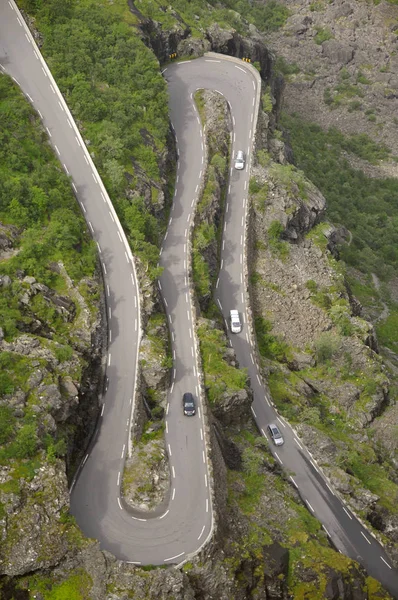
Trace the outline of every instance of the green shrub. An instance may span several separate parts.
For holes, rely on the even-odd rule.
[[[255,328],[258,347],[261,356],[275,360],[282,361],[286,360],[289,350],[288,345],[276,336],[271,334],[272,328],[272,323],[260,316],[255,318]]]
[[[250,282],[253,286],[254,285],[259,282],[263,279],[259,272],[252,272],[250,276]]]
[[[16,420],[12,408],[6,405],[0,406],[0,446],[10,441],[13,437],[15,432]]]
[[[353,112],[357,110],[360,110],[362,106],[362,104],[360,101],[357,100],[351,101],[348,106],[348,110],[349,112]]]
[[[282,56],[278,56],[275,62],[274,69],[276,74],[280,73],[286,76],[293,74],[299,74],[300,70],[299,66],[295,63],[288,63]]]
[[[307,289],[313,293],[316,293],[318,289],[318,287],[317,283],[313,280],[307,280],[306,285]]]
[[[245,388],[247,381],[247,373],[246,369],[238,369],[230,365],[224,358],[224,354],[228,346],[223,332],[216,328],[213,329],[204,324],[198,327],[198,335],[206,388],[208,397],[211,403],[215,403],[222,397],[225,392],[232,391],[236,391]]]
[[[249,192],[250,194],[254,194],[258,193],[261,189],[261,183],[257,181],[258,180],[254,177],[251,177],[250,181],[249,182]]]
[[[359,71],[357,75],[357,83],[360,83],[364,85],[370,85],[371,83],[371,82],[365,75],[362,71]]]
[[[39,575],[30,576],[28,580],[30,589],[32,594],[39,595],[45,600],[85,600],[90,597],[92,588],[92,580],[88,573],[82,569],[77,569],[63,577],[63,581],[59,581]]]
[[[59,362],[63,362],[67,361],[71,359],[73,355],[73,348],[70,346],[66,345],[61,347],[56,347],[54,351],[55,356]]]
[[[268,87],[262,97],[262,105],[264,112],[269,113],[269,114],[272,112],[273,108],[273,103],[270,91]]]
[[[315,44],[321,45],[322,43],[331,39],[334,37],[330,30],[325,28],[318,27],[316,28],[317,32],[313,40],[317,43]]]
[[[296,192],[295,186],[297,187],[301,199],[305,200],[307,197],[307,189],[308,183],[303,172],[291,164],[287,164],[283,165],[278,163],[273,163],[270,169],[270,173],[273,178],[274,179],[285,187],[290,194]]]
[[[315,348],[316,357],[318,362],[323,363],[327,361],[332,358],[335,353],[339,350],[341,343],[337,336],[328,332],[324,332],[326,333],[321,334],[314,344]]]
[[[15,440],[12,444],[8,453],[11,458],[16,458],[23,459],[33,457],[37,452],[39,441],[37,435],[37,428],[35,423],[26,422],[18,431]]]
[[[281,240],[281,236],[284,231],[282,224],[278,221],[273,221],[270,225],[268,231],[268,244],[272,254],[284,260],[286,259],[289,253],[289,246],[288,242]]]
[[[265,150],[261,149],[257,151],[256,157],[259,164],[264,167],[269,165],[271,161],[271,157],[269,153]]]

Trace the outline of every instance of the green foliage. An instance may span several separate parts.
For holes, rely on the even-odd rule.
[[[376,324],[376,331],[378,339],[381,345],[386,346],[394,351],[398,351],[398,308],[396,304],[390,308],[390,313],[386,320],[383,321]]]
[[[142,434],[140,441],[143,445],[152,440],[162,439],[164,434],[164,425],[163,422],[159,428],[157,422],[156,427],[153,430],[154,423],[151,421],[147,421],[144,432]]]
[[[50,578],[46,578],[40,575],[36,575],[28,578],[30,591],[39,593],[44,600],[87,600],[90,596],[90,592],[92,588],[92,580],[88,573],[82,569],[78,569],[73,572],[70,572],[63,581],[57,582]]]
[[[243,449],[242,463],[243,461],[243,471],[244,489],[238,500],[241,510],[247,515],[253,514],[256,510],[262,494],[265,488],[265,483],[262,465],[264,461],[264,454],[262,450],[251,446],[249,446]]]
[[[0,396],[7,394],[12,394],[18,387],[28,392],[27,385],[27,380],[30,374],[30,370],[29,367],[31,362],[28,358],[9,352],[0,352]]]
[[[162,367],[168,368],[172,368],[172,360],[166,318],[165,314],[161,312],[157,312],[152,314],[147,322],[146,329],[147,338],[151,344],[149,348],[150,355],[158,361],[160,358]],[[154,405],[158,401],[153,397]],[[151,388],[148,388],[147,392],[150,393]]]
[[[294,74],[298,74],[300,71],[300,67],[295,63],[288,63],[282,56],[278,56],[275,62],[274,68],[275,74],[281,74],[287,76]]]
[[[347,470],[360,480],[366,488],[380,497],[379,503],[393,514],[397,514],[398,510],[398,485],[392,481],[388,479],[388,471],[377,461],[377,457],[369,446],[364,444],[360,444],[347,453],[342,454],[339,463],[340,467]]]
[[[297,191],[302,200],[307,199],[307,188],[309,184],[306,180],[303,172],[291,164],[287,164],[283,165],[278,163],[273,163],[270,169],[271,176],[278,182],[284,186],[290,194],[297,194]]]
[[[15,430],[16,420],[12,408],[6,405],[0,405],[0,446],[8,442],[13,438]]]
[[[222,331],[216,328],[212,329],[206,324],[202,324],[198,329],[198,333],[205,383],[209,401],[215,403],[228,391],[236,391],[245,388],[247,381],[247,374],[246,369],[238,369],[228,364],[227,360],[224,359],[224,355],[227,348],[227,341]]]
[[[276,336],[271,334],[272,328],[272,324],[261,316],[255,317],[255,328],[258,347],[261,356],[275,360],[282,361],[286,360],[289,350],[288,345],[282,341]]]
[[[369,178],[361,171],[352,169],[343,155],[343,151],[350,152],[370,162],[375,163],[388,157],[390,153],[385,146],[377,144],[365,135],[345,136],[333,127],[326,132],[316,125],[305,122],[294,116],[284,116],[283,122],[290,132],[290,137],[296,160],[299,166],[324,195],[327,201],[329,219],[336,224],[344,224],[353,234],[352,243],[342,248],[341,255],[345,262],[365,272],[373,271],[383,278],[389,278],[398,268],[398,215],[396,211],[398,204],[398,180]]]
[[[334,334],[327,332],[321,334],[315,342],[315,349],[317,361],[322,363],[330,360],[340,347],[341,343],[338,337]]]
[[[362,71],[359,71],[357,75],[357,83],[360,83],[364,85],[370,85],[371,83],[371,82]]]
[[[193,251],[192,263],[193,279],[196,293],[199,298],[206,298],[211,292],[211,278],[208,264],[203,256],[194,246]]]
[[[350,102],[348,106],[348,110],[349,112],[353,112],[357,110],[360,110],[362,106],[361,102],[357,100],[353,100],[355,101]]]
[[[261,188],[261,184],[255,177],[251,177],[250,181],[249,182],[249,193],[251,194],[255,194],[259,192]]]
[[[268,87],[262,97],[262,107],[265,112],[269,114],[272,112],[273,108],[273,103],[270,89]]]
[[[152,181],[160,183],[158,154],[165,146],[168,124],[166,84],[160,73],[158,63],[154,55],[144,44],[131,26],[135,19],[123,0],[114,1],[70,0],[67,4],[67,12],[58,9],[58,0],[38,0],[29,7],[44,38],[42,50],[61,89],[75,117],[81,121],[98,169],[111,196],[133,250],[142,260],[147,269],[148,276],[154,279],[160,274],[157,266],[161,227],[155,218],[150,215],[142,197],[126,194],[136,175],[142,177],[142,170]],[[19,206],[14,206],[15,218],[25,218]]]
[[[194,97],[195,102],[201,119],[202,125],[206,124],[205,123],[205,107],[204,94],[204,90],[200,89],[195,92]]]
[[[33,457],[36,453],[38,446],[37,428],[35,422],[26,422],[18,431],[14,442],[9,447],[7,452],[8,458],[15,458],[24,459]]]
[[[249,192],[251,196],[254,205],[257,210],[263,213],[268,199],[268,195],[269,187],[267,181],[262,184],[252,177],[249,183]],[[258,160],[266,160],[266,157],[261,153]]]
[[[71,359],[73,355],[73,348],[67,345],[55,348],[54,353],[58,361],[61,362],[67,361]]]
[[[72,277],[79,279],[87,275],[92,275],[95,264],[95,257],[86,230],[85,224],[72,193],[69,180],[60,168],[59,164],[46,140],[40,123],[36,115],[21,93],[7,76],[2,76],[0,82],[0,218],[3,222],[17,225],[23,232],[20,251],[13,259],[0,265],[0,273],[12,274],[18,269],[23,269],[30,275],[37,276],[50,287],[55,275],[47,269],[50,262],[62,260]],[[20,314],[17,304],[7,306],[7,300],[5,305],[0,305],[0,321],[5,323],[6,337],[12,338],[16,331],[15,324]],[[3,298],[10,292],[5,291]]]
[[[289,253],[289,246],[288,242],[281,240],[281,236],[284,231],[282,224],[278,221],[273,221],[270,225],[268,231],[268,245],[273,255],[274,255],[284,260],[286,259]]]
[[[264,167],[269,165],[271,161],[271,157],[269,153],[265,150],[263,149],[259,149],[256,154],[256,157],[259,164]]]
[[[313,293],[316,293],[318,288],[317,283],[313,280],[307,280],[306,285],[307,289]]]
[[[61,438],[56,441],[51,438],[51,436],[47,436],[47,438],[45,441],[45,446],[48,463],[55,463],[57,458],[65,456],[67,447],[65,439]]]
[[[264,4],[256,3],[250,4],[246,3],[242,0],[225,0],[224,4],[244,16],[244,18],[253,23],[263,32],[276,31],[284,25],[290,13],[290,12],[286,6],[276,0],[270,0]]]
[[[317,43],[315,44],[321,45],[322,43],[331,39],[334,37],[330,30],[326,28],[316,27],[317,32],[313,40]]]
[[[322,11],[324,8],[325,7],[323,2],[319,1],[315,1],[317,2],[311,2],[310,6],[309,7],[311,12],[315,12]]]

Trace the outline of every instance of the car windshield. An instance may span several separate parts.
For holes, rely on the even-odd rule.
[[[194,406],[193,402],[187,401],[185,402],[185,406],[189,408],[193,408]]]

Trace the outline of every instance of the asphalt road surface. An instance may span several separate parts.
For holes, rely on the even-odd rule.
[[[109,352],[107,358],[108,385],[98,432],[85,458],[71,495],[71,509],[84,533],[100,540],[101,546],[121,559],[139,564],[168,564],[181,562],[200,548],[212,533],[213,521],[205,426],[199,393],[196,348],[187,276],[189,263],[187,238],[205,162],[205,151],[199,118],[191,96],[198,87],[218,90],[229,101],[233,123],[233,150],[243,149],[250,163],[256,108],[257,79],[246,65],[213,56],[169,66],[164,74],[169,84],[171,120],[175,129],[179,156],[175,197],[167,235],[163,243],[160,261],[164,269],[160,282],[171,332],[174,363],[166,416],[166,442],[169,453],[171,486],[169,496],[159,509],[149,515],[141,514],[124,505],[120,492],[121,475],[128,450],[139,341],[139,300],[132,257],[116,215],[71,116],[12,1],[4,0],[0,5],[0,63],[2,70],[13,77],[39,113],[48,132],[50,141],[71,181],[90,230],[98,244],[104,274],[109,324]],[[398,594],[398,575],[385,551],[334,493],[306,449],[285,421],[278,416],[262,382],[245,322],[242,333],[230,336],[241,366],[248,369],[254,394],[253,415],[261,432],[271,420],[278,423],[285,439],[284,447],[272,448],[276,458],[287,470],[310,512],[320,519],[329,537],[338,550],[357,560],[397,598]],[[232,169],[227,199],[220,275],[216,291],[219,304],[226,319],[231,308],[237,308],[246,321],[246,299],[243,274],[245,225],[249,168],[239,172]],[[190,391],[196,396],[198,411],[195,417],[183,417],[181,399],[184,391]]]

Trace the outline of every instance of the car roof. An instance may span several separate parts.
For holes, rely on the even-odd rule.
[[[239,314],[238,310],[234,309],[230,310],[230,315],[233,316],[239,316]]]
[[[272,423],[270,425],[269,423],[269,427],[273,432],[277,433],[280,433],[279,429],[276,424]]]
[[[189,392],[185,392],[187,393],[184,393],[183,398],[184,401],[193,401],[193,394]]]

